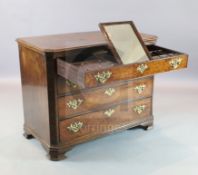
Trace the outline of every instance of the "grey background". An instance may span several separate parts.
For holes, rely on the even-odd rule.
[[[99,0],[0,0],[0,151],[0,174],[5,175],[44,175],[42,174],[53,175],[57,174],[64,175],[118,175],[122,174],[131,175],[173,175],[194,175],[198,174],[198,129],[197,125],[198,119],[198,54],[197,50],[198,32],[198,2],[194,0]],[[23,112],[21,88],[17,45],[15,41],[17,37],[73,32],[98,30],[98,22],[119,21],[121,20],[133,20],[139,31],[152,34],[159,36],[158,44],[173,49],[188,53],[190,56],[188,69],[158,75],[155,77],[154,106],[153,110],[155,122],[153,130],[146,132],[140,129],[123,132],[77,146],[67,153],[68,159],[58,162],[52,162],[47,160],[45,151],[37,140],[27,140],[22,137],[23,129]]]
[[[15,40],[16,38],[24,36],[29,36],[62,33],[99,30],[98,25],[99,22],[127,20],[133,20],[139,30],[139,31],[152,34],[159,36],[158,44],[167,47],[191,54],[190,55],[189,70],[169,74],[161,75],[165,78],[176,78],[189,79],[195,78],[197,81],[198,67],[198,54],[197,50],[198,32],[198,4],[196,0],[143,0],[90,0],[85,0],[81,1],[77,0],[24,0],[0,0],[0,51],[1,55],[0,62],[0,78],[14,77],[18,78],[20,74],[19,71],[18,52]]]

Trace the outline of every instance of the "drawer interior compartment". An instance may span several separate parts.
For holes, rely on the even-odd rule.
[[[101,47],[93,47],[85,49],[77,50],[66,54],[65,57],[59,58],[57,60],[57,70],[59,75],[82,87],[95,87],[99,85],[103,85],[107,83],[111,83],[117,81],[125,80],[152,75],[157,73],[166,72],[187,67],[188,55],[175,51],[154,45],[149,45],[147,47],[151,56],[150,60],[138,63],[123,65],[117,63],[109,49],[105,46]]]

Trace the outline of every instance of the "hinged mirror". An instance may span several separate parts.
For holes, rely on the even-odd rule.
[[[118,63],[123,64],[128,64],[140,62],[149,60],[149,54],[146,47],[145,46],[142,39],[133,22],[131,21],[125,21],[123,22],[122,22],[100,23],[99,26],[102,32],[105,36],[108,42],[109,48],[110,48]]]

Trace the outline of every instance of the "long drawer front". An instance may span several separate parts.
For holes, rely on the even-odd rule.
[[[135,99],[152,96],[153,84],[153,77],[147,77],[147,78],[135,80],[133,81],[124,82],[123,84],[99,88],[85,92],[80,92],[73,95],[69,95],[58,98],[58,108],[60,120],[61,119],[65,117],[69,117],[72,115],[76,115],[82,113],[89,112],[95,109],[100,108],[104,106],[110,106],[113,104],[117,104],[118,102]]]
[[[100,81],[100,77],[107,77],[105,80],[106,83],[109,83],[122,80],[126,80],[130,79],[152,75],[159,73],[182,69],[187,67],[188,57],[188,56],[184,54],[180,54],[180,55],[163,58],[159,58],[147,61],[141,63],[137,63],[121,66],[115,66],[111,68],[98,71],[95,71],[86,73],[85,79],[85,83],[87,87],[94,87],[98,85],[98,84],[102,84]]]
[[[175,51],[161,47],[157,46],[148,46],[148,49],[152,57],[147,61],[139,63],[129,64],[124,65],[118,64],[108,59],[110,56],[110,52],[105,55],[101,56],[101,60],[96,58],[86,62],[69,62],[63,58],[57,60],[57,71],[58,75],[70,80],[74,83],[84,88],[87,87],[87,88],[100,86],[120,81],[149,76],[159,73],[172,71],[182,69],[187,67],[188,61],[188,55]]]
[[[105,134],[109,133],[115,130],[119,130],[120,129],[129,127],[133,125],[140,124],[140,123],[152,118],[152,98],[146,98],[144,99],[132,102],[128,102],[117,105],[95,112],[82,115],[69,119],[61,121],[60,122],[60,139],[62,143],[65,142],[69,143],[77,141],[96,137]]]

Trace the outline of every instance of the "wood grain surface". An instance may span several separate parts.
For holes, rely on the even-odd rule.
[[[92,31],[94,32],[71,33],[65,34],[52,35],[42,36],[26,37],[17,39],[17,42],[25,46],[33,49],[37,51],[42,53],[47,52],[59,52],[80,48],[91,47],[103,45],[107,45],[107,43],[104,37],[101,32],[97,31]],[[143,39],[146,44],[153,44],[156,42],[157,38],[156,36],[152,35],[145,34],[141,34],[141,35]]]
[[[103,113],[109,108],[99,111],[82,115],[79,116],[74,118],[65,120],[60,122],[60,138],[61,142],[72,142],[76,140],[77,139],[81,139],[83,142],[83,137],[91,137],[99,135],[102,135],[117,129],[124,125],[136,123],[140,123],[147,119],[150,119],[152,114],[152,101],[151,97],[143,100],[139,100],[135,102],[124,103],[120,105],[110,107],[115,110],[115,111],[110,118]],[[67,127],[69,127],[72,123],[76,123],[74,122],[81,122],[83,123],[83,127],[77,132],[76,133],[69,131]],[[140,105],[146,105],[145,109],[141,114],[137,114],[133,109],[134,107]]]
[[[150,97],[152,96],[153,86],[153,77],[147,77],[149,78],[140,79],[132,81],[125,82],[120,85],[121,84],[111,86],[98,88],[94,89],[93,88],[88,90],[84,92],[78,92],[78,93],[65,96],[58,98],[58,108],[59,118],[62,119],[66,117],[66,118],[71,116],[88,112],[95,110],[99,108],[103,108],[106,106],[110,106],[113,104],[119,103],[123,101],[139,99],[138,98]],[[69,101],[77,100],[79,99],[83,102],[79,105],[77,109],[74,109],[68,106]],[[139,94],[135,88],[136,87],[141,85],[145,85],[145,88],[141,94]],[[106,94],[110,87],[112,89],[115,91],[110,95]]]

